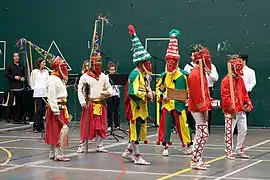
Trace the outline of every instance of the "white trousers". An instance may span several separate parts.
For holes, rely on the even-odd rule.
[[[97,148],[99,148],[103,146],[103,140],[100,136],[96,136],[95,139],[95,144]],[[83,138],[83,140],[81,140],[79,145],[84,151],[86,148],[86,142]]]
[[[202,113],[198,112],[191,112],[192,115],[195,120],[196,124],[196,131],[195,136],[193,141],[194,145],[193,144],[194,148],[193,153],[191,161],[196,162],[202,162],[202,157],[204,149],[204,147],[208,139],[209,134],[208,129],[208,121],[205,121],[202,115]]]
[[[236,119],[232,119],[234,118],[230,115],[232,114],[224,114],[225,120],[225,152],[227,155],[231,153],[232,153],[233,145],[233,132],[235,128],[236,124],[237,125],[238,131],[237,141],[236,148],[236,152],[242,151],[244,148],[244,144],[247,134],[247,122],[246,113],[244,112],[238,112],[240,113],[236,113]]]

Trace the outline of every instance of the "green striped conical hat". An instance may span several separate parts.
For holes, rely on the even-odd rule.
[[[136,63],[149,60],[151,59],[151,55],[146,51],[139,39],[137,35],[136,36],[136,32],[135,29],[133,25],[129,25],[128,27],[129,31],[129,33],[131,36],[132,43],[133,59],[133,63]]]

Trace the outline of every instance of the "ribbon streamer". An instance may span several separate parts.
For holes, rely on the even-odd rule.
[[[31,86],[30,79],[30,72],[29,61],[26,48],[25,49],[25,59],[27,67],[27,77],[28,85]]]
[[[29,40],[29,50],[30,56],[30,60],[31,72],[33,70],[33,66],[32,53],[32,48],[31,50],[32,46],[31,48],[31,42]]]
[[[97,27],[97,21],[96,19],[94,26],[94,30],[92,40],[92,45],[90,46],[92,46],[89,60],[89,67],[91,67],[91,59],[93,52],[94,48],[95,38]]]

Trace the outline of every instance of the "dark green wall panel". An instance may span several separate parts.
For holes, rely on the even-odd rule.
[[[25,1],[5,0],[1,3],[0,12],[1,27],[0,30],[0,40],[7,41],[7,61],[10,62],[11,53],[15,50],[14,45],[19,38],[24,37],[41,46],[47,49],[53,39],[55,41],[73,69],[72,73],[78,73],[81,67],[82,62],[89,56],[89,51],[87,48],[87,40],[92,39],[93,22],[101,11],[110,19],[110,25],[106,26],[102,48],[103,52],[114,60],[119,62],[119,73],[128,73],[134,68],[131,57],[130,50],[130,41],[127,29],[127,25],[131,23],[135,24],[139,36],[144,45],[145,37],[168,37],[169,29],[176,28],[181,30],[181,34],[179,43],[181,56],[180,65],[182,68],[189,60],[189,45],[195,43],[202,43],[209,47],[212,55],[213,61],[216,65],[221,78],[226,74],[226,66],[225,61],[227,53],[233,53],[237,52],[248,53],[250,57],[250,66],[256,70],[257,76],[257,85],[252,94],[252,98],[256,110],[250,114],[249,125],[256,126],[270,126],[270,119],[266,114],[270,110],[268,90],[270,88],[269,73],[269,51],[270,40],[269,29],[270,1],[268,0],[191,0],[171,0],[167,1],[157,0],[107,0],[91,1],[87,0],[69,1],[60,0],[56,1],[49,0],[45,1]],[[152,55],[163,58],[165,54],[167,43],[163,41],[153,41],[149,43],[149,51]],[[224,124],[222,113],[218,110],[214,112],[214,124]],[[3,77],[3,71],[0,71],[1,89],[6,90],[6,81]],[[158,61],[157,66],[157,74],[164,70],[164,63]],[[215,90],[215,97],[219,98],[219,80]],[[220,43],[222,47],[218,49]]]

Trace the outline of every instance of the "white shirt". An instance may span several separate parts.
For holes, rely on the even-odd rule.
[[[52,76],[49,76],[46,85],[46,93],[49,105],[50,105],[51,109],[54,113],[60,113],[59,107],[57,101],[57,99],[63,98],[67,98],[68,95],[67,92],[66,86],[63,80],[62,80],[58,77],[54,75],[50,75]]]
[[[206,77],[208,81],[208,85],[209,87],[213,87],[215,82],[218,81],[219,77],[217,70],[214,64],[211,64],[211,70],[210,74],[206,73]],[[189,74],[190,72],[196,65],[195,63],[191,62],[191,64],[192,65],[188,64],[184,67],[184,70],[188,72]]]
[[[112,85],[112,92],[111,96],[116,96],[120,97],[120,89],[118,89],[122,86],[120,85]]]
[[[244,74],[242,78],[243,78],[244,82],[247,92],[251,92],[254,87],[255,87],[256,83],[256,78],[255,71],[247,66],[246,65],[243,69],[243,74]]]
[[[111,84],[112,88],[112,92],[111,96],[116,96],[120,97],[120,89],[121,85],[114,85],[112,82]],[[113,81],[109,78],[109,74],[106,75],[108,76],[110,82]]]
[[[49,75],[48,70],[44,69],[41,72],[39,69],[35,69],[31,72],[31,76],[30,83],[31,89],[33,89],[34,90],[33,97],[46,97],[46,83],[48,79]]]
[[[78,86],[78,98],[81,105],[82,106],[84,106],[86,104],[85,95],[84,97],[83,87],[86,82],[90,87],[90,91],[89,98],[100,98],[101,96],[101,92],[104,91],[108,91],[112,96],[112,86],[110,85],[108,75],[106,75],[103,73],[101,73],[98,80],[90,76],[85,73],[80,78]]]

